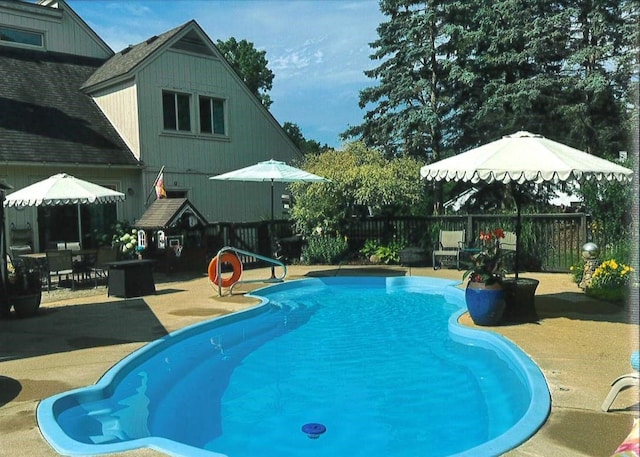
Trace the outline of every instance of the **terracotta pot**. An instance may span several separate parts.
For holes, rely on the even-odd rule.
[[[487,285],[481,282],[473,282],[469,281],[465,291],[465,298],[468,311],[473,321],[476,325],[487,326],[495,326],[500,322],[505,308],[504,292],[501,285],[498,283]]]
[[[13,296],[9,297],[9,302],[13,307],[17,315],[21,318],[30,317],[36,314],[41,302],[41,292],[36,294],[28,295],[23,295]]]

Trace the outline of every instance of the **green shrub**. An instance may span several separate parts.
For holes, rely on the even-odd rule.
[[[387,245],[381,245],[376,241],[367,239],[364,245],[359,251],[368,261],[373,255],[380,263],[388,264],[399,263],[400,259],[400,253],[406,246],[405,242],[393,240]]]
[[[358,251],[365,259],[369,259],[372,255],[376,255],[380,245],[378,241],[376,240],[367,239],[364,244],[364,246]]]
[[[584,270],[585,264],[584,260],[580,260],[579,262],[570,266],[570,273],[574,282],[577,284],[581,284],[584,274]]]
[[[316,234],[311,236],[307,239],[307,243],[302,250],[302,258],[304,263],[309,264],[336,264],[346,255],[348,248],[346,237],[338,235],[334,236],[322,234]]]

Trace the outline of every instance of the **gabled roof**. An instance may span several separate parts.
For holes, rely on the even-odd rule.
[[[133,226],[140,229],[165,229],[175,226],[185,214],[193,215],[200,224],[206,226],[207,222],[200,212],[185,198],[162,198],[154,201],[140,218]]]
[[[136,45],[131,45],[114,55],[89,78],[81,88],[85,90],[95,86],[126,75],[133,71],[156,51],[173,38],[185,30],[194,27],[199,30],[199,26],[192,20],[184,24],[168,31],[160,35],[154,36]],[[209,55],[216,55],[204,46],[197,46],[199,40],[193,31],[181,39],[186,43],[176,43],[175,47],[182,49],[188,49],[189,41],[194,45],[198,47],[199,52],[205,52]]]
[[[26,50],[0,46],[0,72],[2,82],[0,86],[0,162],[75,163],[89,165],[135,166],[140,164],[120,136],[90,97],[79,90],[83,83],[103,64],[103,60],[57,53]]]

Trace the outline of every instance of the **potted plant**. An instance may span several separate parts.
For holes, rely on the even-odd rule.
[[[41,302],[41,295],[42,287],[40,271],[36,268],[27,264],[23,259],[16,259],[13,261],[9,260],[7,265],[8,277],[7,289],[9,300],[9,307],[13,306],[16,313],[19,317],[28,317],[36,314]]]
[[[503,263],[507,254],[500,246],[500,241],[505,235],[501,228],[497,228],[492,231],[481,231],[479,239],[481,244],[480,252],[472,256],[472,266],[463,274],[463,280],[468,279],[465,295],[468,312],[476,325],[495,325],[499,323],[505,308],[504,293],[501,283],[505,273]]]

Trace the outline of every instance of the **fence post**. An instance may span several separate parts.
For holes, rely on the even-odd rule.
[[[588,235],[587,224],[587,220],[586,213],[582,213],[580,219],[580,236],[581,238],[580,243],[580,247],[588,241],[587,237]]]

